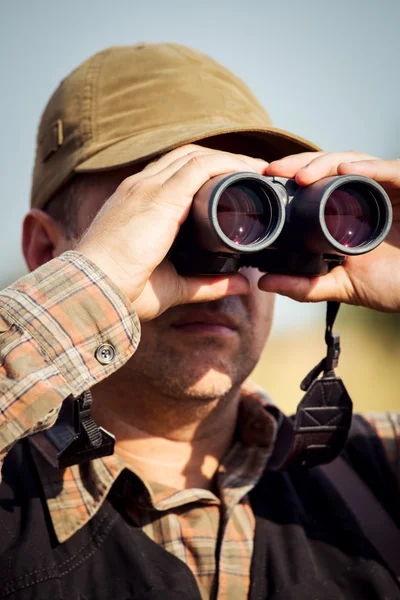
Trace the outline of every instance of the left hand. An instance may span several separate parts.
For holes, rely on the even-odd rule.
[[[308,185],[324,177],[338,175],[359,174],[373,179],[383,187],[390,197],[393,207],[393,223],[390,233],[382,244],[369,253],[357,256],[347,257],[343,265],[336,267],[329,273],[323,276],[309,278],[305,277],[269,274],[264,275],[259,281],[260,289],[270,292],[275,292],[301,302],[317,302],[331,300],[367,307],[386,312],[400,312],[400,160],[380,160],[366,154],[351,152],[333,153],[312,152],[293,155],[271,163],[266,170],[266,175],[294,178],[299,185]]]

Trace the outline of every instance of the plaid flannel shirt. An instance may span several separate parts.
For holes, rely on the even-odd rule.
[[[217,493],[200,489],[176,490],[141,478],[139,473],[135,473],[116,455],[95,460],[83,467],[78,465],[62,470],[54,469],[34,447],[33,454],[56,535],[60,543],[69,538],[95,514],[111,489],[117,487],[123,475],[127,513],[153,540],[188,564],[196,578],[203,598],[236,599],[248,597],[255,522],[247,494],[257,483],[273,446],[277,425],[263,407],[270,400],[262,391],[247,384],[243,388],[237,439],[219,467],[216,479]],[[70,251],[51,261],[0,293],[0,459],[4,457],[14,443],[25,436],[50,428],[55,422],[63,399],[71,395],[76,397],[118,369],[132,356],[139,342],[140,324],[128,300],[96,266],[80,254]],[[399,476],[400,438],[400,420],[397,414],[369,414],[370,421],[382,438],[395,470]],[[103,343],[111,344],[116,350],[114,361],[105,365],[96,360],[96,350]]]

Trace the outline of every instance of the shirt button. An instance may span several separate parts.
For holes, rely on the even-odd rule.
[[[113,345],[106,343],[102,343],[97,349],[95,355],[96,359],[102,364],[109,364],[114,360],[116,353],[115,349]]]

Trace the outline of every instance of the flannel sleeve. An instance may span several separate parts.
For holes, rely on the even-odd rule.
[[[70,395],[77,397],[121,367],[134,353],[140,338],[140,323],[128,299],[99,268],[80,253],[68,251],[27,275],[0,292],[0,461],[14,443],[23,437],[51,427],[55,422],[63,400]],[[101,364],[96,358],[96,349],[103,343],[111,344],[115,349],[115,359],[108,364]]]
[[[372,412],[363,415],[375,430],[383,445],[389,462],[396,477],[400,490],[400,413],[387,411],[389,412]]]

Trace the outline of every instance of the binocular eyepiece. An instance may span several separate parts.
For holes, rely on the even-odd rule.
[[[195,195],[187,221],[183,225],[170,254],[171,259],[180,273],[213,274],[235,272],[243,266],[258,267],[261,271],[312,276],[325,274],[332,267],[343,262],[345,256],[363,254],[376,248],[384,239],[390,230],[392,219],[392,209],[390,201],[384,189],[373,180],[359,175],[352,175],[328,177],[304,187],[297,185],[293,179],[264,176],[252,173],[243,172],[211,178]]]

